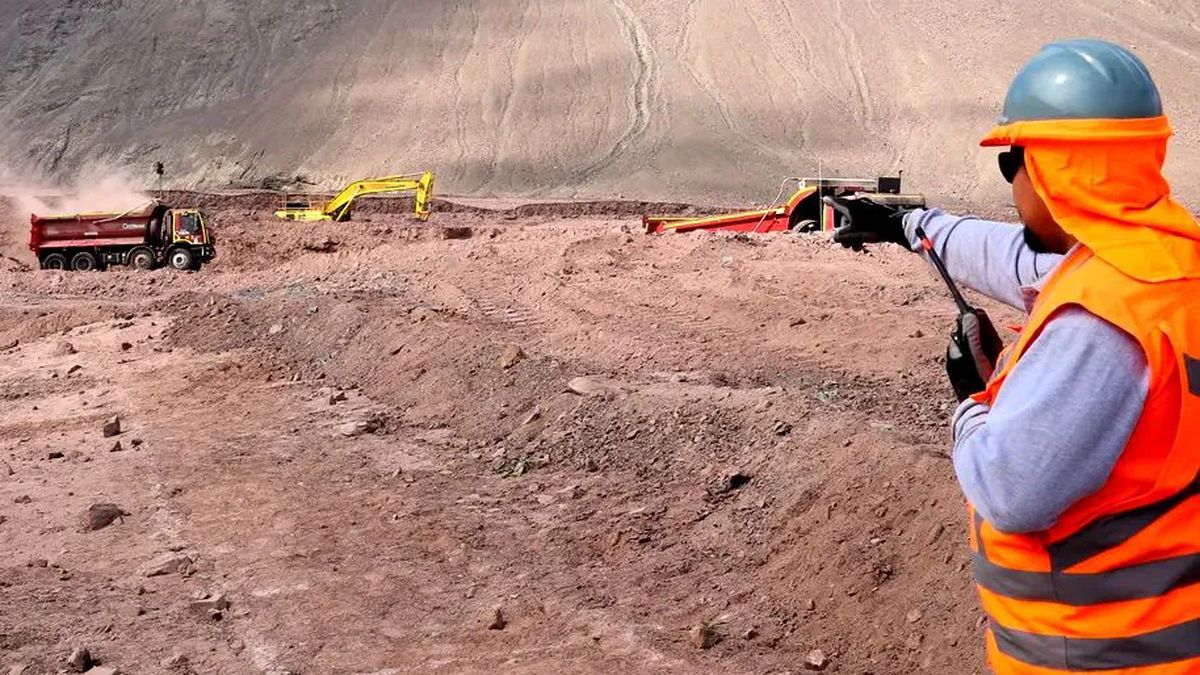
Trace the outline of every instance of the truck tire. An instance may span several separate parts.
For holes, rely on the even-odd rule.
[[[148,248],[137,248],[130,253],[128,259],[128,266],[133,269],[141,271],[146,271],[153,270],[157,261],[154,252]]]
[[[169,266],[173,269],[181,271],[188,271],[193,269],[194,261],[194,257],[190,249],[181,247],[173,249],[168,253],[167,260]]]
[[[71,257],[70,268],[73,271],[83,272],[94,271],[98,268],[98,262],[96,256],[89,252],[80,252]]]
[[[52,253],[45,256],[42,260],[42,269],[49,270],[66,270],[68,266],[68,262],[66,256],[60,253]]]
[[[793,230],[798,233],[809,233],[818,232],[820,228],[819,224],[816,220],[810,219],[805,219],[797,222]]]

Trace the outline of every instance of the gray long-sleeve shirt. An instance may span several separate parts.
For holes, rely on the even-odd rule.
[[[1149,389],[1149,367],[1139,342],[1117,327],[1079,307],[1067,307],[1055,314],[1012,371],[991,408],[968,399],[954,413],[954,467],[964,494],[991,525],[1003,532],[1024,533],[1048,530],[1071,505],[1098,490],[1107,481],[1142,412]],[[1036,253],[1026,245],[1019,226],[945,214],[937,210],[917,210],[905,218],[906,233],[916,249],[915,227],[922,225],[956,282],[1029,313],[1047,275],[1061,262],[1063,256]]]

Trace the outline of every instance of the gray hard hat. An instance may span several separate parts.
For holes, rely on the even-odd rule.
[[[1073,39],[1048,44],[1023,67],[1014,79],[1007,94],[1000,123],[1004,125],[1012,122],[1038,120],[1153,118],[1163,114],[1162,103],[1156,86],[1143,62],[1128,50],[1112,43],[1095,39]]]

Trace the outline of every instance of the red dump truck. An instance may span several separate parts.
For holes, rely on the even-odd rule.
[[[137,209],[121,213],[87,213],[39,216],[31,215],[30,248],[37,257],[43,269],[54,270],[90,271],[115,266],[126,266],[134,269],[147,270],[163,265],[179,270],[197,270],[216,256],[215,240],[204,214],[195,209],[174,209],[155,201]]]

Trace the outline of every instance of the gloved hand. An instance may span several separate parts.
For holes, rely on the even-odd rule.
[[[912,246],[905,234],[903,220],[905,216],[911,209],[881,204],[863,196],[850,195],[841,197],[824,197],[823,201],[837,212],[837,225],[834,231],[833,240],[843,246],[857,251],[862,250],[864,244],[883,242],[897,243],[910,250]]]
[[[946,366],[950,381],[957,398],[961,402],[973,394],[983,391],[994,373],[997,360],[1003,348],[1003,344],[993,324],[984,310],[975,308],[971,312],[960,314],[947,351]]]

